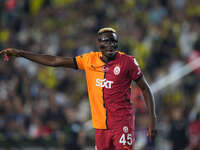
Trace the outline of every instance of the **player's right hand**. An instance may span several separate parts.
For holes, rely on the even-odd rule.
[[[11,48],[6,48],[8,49],[4,49],[0,51],[0,55],[4,55],[5,57],[8,56],[13,56],[18,57],[19,55],[19,51],[15,49]]]
[[[148,124],[147,131],[147,136],[149,137],[149,141],[152,142],[155,140],[157,134],[156,125],[156,117],[155,116],[151,116]]]

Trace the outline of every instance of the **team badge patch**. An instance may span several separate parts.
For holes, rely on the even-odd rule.
[[[119,75],[120,71],[120,67],[118,66],[117,65],[114,69],[114,73],[115,75]]]
[[[128,133],[128,127],[126,126],[123,127],[123,132],[126,133]]]

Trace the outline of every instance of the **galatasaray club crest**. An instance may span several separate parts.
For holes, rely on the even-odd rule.
[[[128,127],[126,126],[123,127],[123,132],[126,133],[128,133]]]
[[[119,66],[115,66],[114,70],[114,74],[117,75],[119,75],[120,71],[120,67]]]

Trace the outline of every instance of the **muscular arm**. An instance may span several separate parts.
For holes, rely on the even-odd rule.
[[[155,117],[156,117],[155,110],[154,98],[150,88],[147,82],[144,77],[143,75],[142,77],[137,80],[136,82],[138,86],[139,86],[142,91],[144,97],[145,103],[146,105],[150,116]]]
[[[2,50],[0,53],[6,55],[10,56],[23,57],[37,63],[48,66],[57,67],[61,67],[76,68],[76,66],[75,65],[72,57],[62,57],[49,55],[39,54],[34,53],[21,50],[19,50],[10,48],[8,49]]]
[[[73,63],[73,58],[71,57],[61,57],[49,55],[37,54],[29,52],[21,51],[19,51],[19,56],[23,57],[30,60],[40,64],[49,66],[58,67],[62,67],[75,68],[74,61]]]
[[[139,86],[142,91],[144,98],[144,100],[146,104],[148,110],[149,116],[148,133],[150,140],[151,141],[155,139],[156,133],[156,118],[155,107],[154,98],[150,88],[147,82],[144,77],[143,75],[142,77],[137,80],[136,82],[138,86]]]

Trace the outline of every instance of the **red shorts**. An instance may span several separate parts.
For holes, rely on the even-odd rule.
[[[131,122],[132,123],[128,122],[130,123],[123,123],[120,125],[111,129],[96,129],[95,142],[95,150],[133,150],[134,145],[135,141],[133,123]]]

